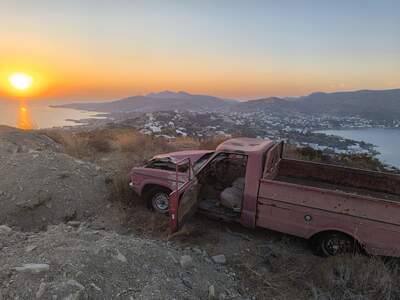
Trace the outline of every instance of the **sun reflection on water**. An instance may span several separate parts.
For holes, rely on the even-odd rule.
[[[25,102],[26,101],[21,100],[19,105],[18,114],[18,128],[25,130],[27,130],[34,129],[34,125],[32,121],[30,113],[29,108]]]

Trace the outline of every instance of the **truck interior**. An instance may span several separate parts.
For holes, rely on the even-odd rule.
[[[198,199],[198,208],[216,217],[227,219],[235,219],[240,217],[243,199],[245,184],[245,178],[247,162],[247,155],[228,153],[220,153],[215,156],[211,162],[201,170],[197,177],[200,185],[200,189]]]

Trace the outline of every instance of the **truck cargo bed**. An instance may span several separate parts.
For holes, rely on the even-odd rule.
[[[278,175],[275,179],[277,181],[285,182],[294,184],[331,190],[354,194],[357,195],[370,197],[387,200],[396,201],[400,202],[400,196],[398,195],[385,193],[368,189],[345,186],[326,182],[314,179],[306,178],[300,178],[285,176]]]
[[[399,176],[390,174],[331,165],[302,161],[286,159],[282,159],[279,163],[277,172],[274,180],[278,181],[330,190],[337,191],[363,196],[371,197],[380,199],[400,202],[400,183]]]

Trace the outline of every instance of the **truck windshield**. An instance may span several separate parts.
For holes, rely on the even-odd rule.
[[[193,169],[195,173],[203,166],[214,153],[215,152],[211,152],[204,155],[194,163]]]

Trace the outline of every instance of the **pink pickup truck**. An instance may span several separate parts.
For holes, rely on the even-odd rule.
[[[309,239],[315,251],[321,255],[328,256],[357,251],[364,251],[372,255],[400,256],[400,176],[396,175],[283,158],[283,142],[246,138],[235,138],[220,144],[214,152],[196,153],[200,156],[192,156],[192,152],[181,155],[182,161],[174,160],[175,174],[171,171],[164,176],[169,181],[168,191],[173,189],[168,201],[171,232],[177,231],[187,219],[197,210],[222,219],[238,222],[249,228],[261,227]],[[139,185],[135,169],[132,173],[133,186]],[[196,167],[200,157],[204,158]]]
[[[176,162],[185,159],[189,159],[194,164],[192,168],[197,169],[209,159],[214,152],[215,151],[199,150],[195,150],[191,151],[182,151],[158,155],[146,162],[144,166],[133,168],[130,174],[131,181],[130,186],[136,193],[145,199],[149,208],[161,213],[168,213],[169,205],[168,197],[175,187],[176,185]],[[178,178],[183,184],[187,177],[188,166],[182,166],[179,170]]]

